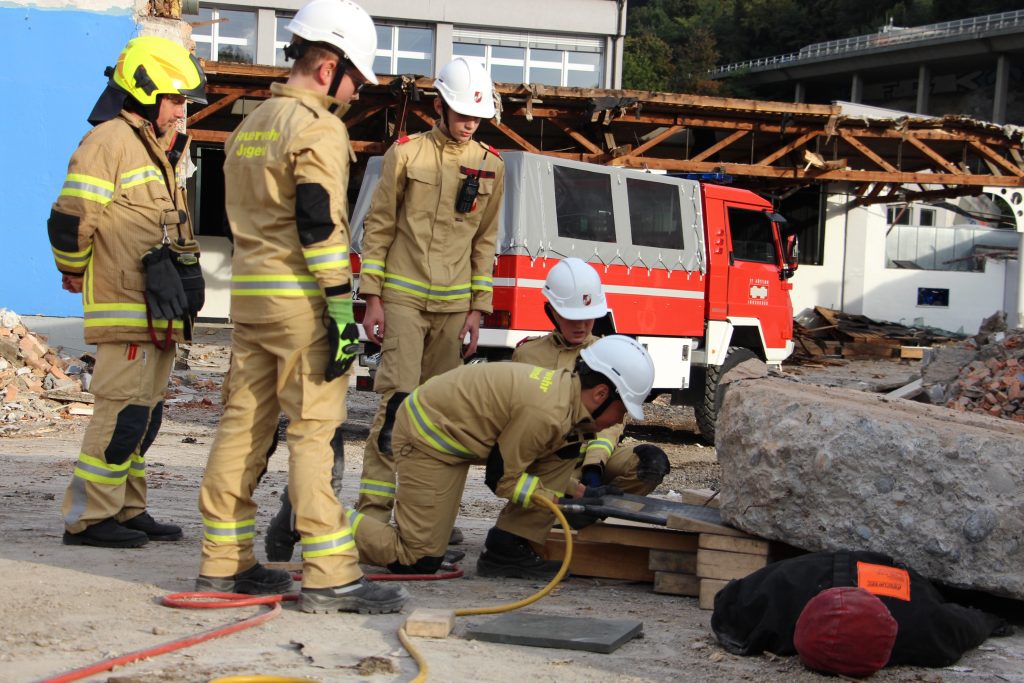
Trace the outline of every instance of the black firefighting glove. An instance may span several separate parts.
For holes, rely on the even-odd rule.
[[[355,323],[352,307],[352,302],[350,298],[333,297],[327,299],[327,308],[330,319],[327,325],[329,348],[330,355],[324,374],[325,381],[331,381],[347,373],[357,356],[360,348],[358,327]]]
[[[188,300],[179,274],[174,264],[172,252],[167,245],[160,245],[149,250],[142,258],[145,274],[145,297],[150,311],[154,319],[169,320],[180,319],[188,309]]]

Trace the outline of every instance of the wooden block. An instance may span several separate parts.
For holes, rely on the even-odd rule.
[[[695,552],[697,548],[697,536],[659,527],[644,527],[599,523],[587,527],[577,532],[575,537],[582,541],[589,541],[651,549],[668,550],[680,552]]]
[[[718,497],[718,492],[711,489],[685,489],[680,492],[682,503],[707,507],[717,509],[720,507],[720,501]]]
[[[658,593],[696,597],[699,595],[700,579],[696,576],[689,574],[666,572],[655,572],[653,592]]]
[[[687,574],[696,574],[696,552],[682,552],[659,550],[650,550],[648,567],[653,571],[658,572],[671,572]]]
[[[569,571],[574,575],[644,582],[653,582],[655,573],[648,568],[649,556],[649,549],[614,544],[584,541],[580,540],[574,534],[573,541],[573,554]],[[553,529],[544,545],[533,544],[536,551],[544,558],[550,560],[561,560],[565,553],[564,535],[560,529]]]
[[[455,610],[419,608],[412,612],[405,622],[404,627],[408,635],[423,637],[446,638],[455,626]]]
[[[714,609],[714,599],[718,592],[730,582],[724,580],[710,579],[700,579],[699,594],[699,609],[710,610]]]
[[[695,533],[708,533],[726,536],[733,536],[743,538],[755,538],[739,530],[724,525],[711,523],[671,513],[667,517],[666,525],[668,528]]]
[[[932,347],[922,347],[902,346],[900,349],[900,359],[922,359],[926,350],[930,350]]]
[[[767,556],[769,551],[769,542],[765,540],[749,538],[743,538],[704,533],[699,535],[698,547],[702,549],[717,550]]]
[[[702,578],[706,578],[726,580],[742,578],[765,566],[767,562],[767,556],[714,550],[699,549],[697,556],[697,575]]]

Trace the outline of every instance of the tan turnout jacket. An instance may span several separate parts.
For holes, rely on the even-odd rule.
[[[599,339],[591,334],[580,346],[570,346],[561,335],[556,331],[547,335],[528,340],[516,348],[513,353],[512,361],[531,364],[547,368],[573,370],[581,351]],[[582,466],[595,465],[604,465],[612,454],[624,430],[624,423],[619,423],[600,432],[581,446],[581,453],[585,455]]]
[[[260,105],[230,136],[225,146],[226,159],[224,164],[226,209],[234,240],[231,317],[241,323],[278,322],[299,315],[323,315],[325,289],[348,286],[351,279],[348,251],[347,188],[351,149],[347,130],[339,117],[348,109],[332,98],[278,83],[271,84],[271,98]],[[327,193],[322,209],[329,214],[330,231],[309,244],[301,244],[296,216],[297,187],[303,184],[321,186]],[[337,106],[337,114],[328,110],[330,106]]]
[[[498,446],[503,464],[503,472],[495,488],[496,495],[528,507],[533,496],[544,495],[556,501],[560,494],[544,487],[544,483],[525,471],[532,462],[550,454],[567,440],[567,434],[578,429],[593,429],[592,418],[582,403],[579,379],[569,371],[549,369],[520,363],[494,363],[463,366],[433,378],[416,389],[403,403],[415,431],[411,436],[421,450],[437,453],[437,458],[450,463],[487,461],[493,447]]]
[[[497,151],[477,141],[456,143],[436,125],[431,131],[400,139],[385,154],[380,181],[376,187],[362,237],[360,292],[365,295],[380,295],[385,303],[392,302],[431,312],[492,311],[493,273],[500,207],[503,194],[504,165]],[[467,174],[479,177],[479,192],[473,208],[467,213],[456,212],[456,200]]]
[[[96,126],[84,136],[71,158],[63,185],[53,209],[47,230],[57,268],[64,274],[83,275],[84,340],[91,344],[111,342],[149,342],[150,336],[147,323],[144,273],[141,259],[148,250],[162,243],[164,225],[171,240],[193,238],[184,192],[165,153],[177,134],[172,132],[158,140],[151,124],[141,117],[123,110],[117,117]],[[167,321],[153,320],[153,326],[162,341]],[[182,320],[174,321],[174,341],[182,341]]]

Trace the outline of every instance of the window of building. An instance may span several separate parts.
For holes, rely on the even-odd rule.
[[[376,24],[378,43],[373,67],[376,74],[416,74],[430,77],[434,75],[433,63],[434,47],[434,32],[431,28]]]
[[[732,244],[732,252],[734,259],[762,263],[776,263],[776,256],[772,225],[771,221],[767,214],[761,211],[729,207],[727,211]]]
[[[285,66],[289,65],[284,56],[284,48],[291,43],[293,37],[292,33],[286,30],[286,27],[294,15],[292,14],[278,14],[276,17],[275,54],[274,64],[277,66]]]
[[[196,43],[196,56],[208,60],[248,64],[254,64],[256,55],[256,31],[257,19],[255,11],[233,10],[214,7],[200,7],[199,12],[198,26],[194,28],[192,36]]]
[[[684,250],[683,230],[678,187],[672,184],[633,178],[628,178],[627,188],[632,244],[639,246]]]
[[[934,226],[936,219],[936,209],[922,208],[919,211],[918,225],[923,226]]]
[[[481,61],[496,82],[519,83],[533,83],[547,85],[597,88],[603,86],[603,59],[602,40],[595,39],[499,33],[456,28],[454,33],[453,56],[461,56]]]
[[[614,243],[616,239],[611,188],[611,178],[609,174],[583,170],[562,166],[554,165],[554,184],[557,228],[559,237]]]
[[[911,208],[906,205],[895,205],[886,207],[886,219],[888,225],[910,225]]]
[[[797,191],[779,202],[778,210],[788,221],[779,226],[784,243],[788,235],[797,235],[799,250],[799,264],[804,265],[824,266],[824,218],[826,214],[827,195],[823,185]]]
[[[945,288],[917,288],[917,306],[942,307],[949,308],[949,289]]]

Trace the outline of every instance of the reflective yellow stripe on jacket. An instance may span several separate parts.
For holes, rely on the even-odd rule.
[[[66,177],[59,196],[75,197],[96,202],[102,205],[107,205],[113,200],[115,186],[113,182],[93,176],[75,173],[69,173]]]
[[[514,489],[511,502],[520,504],[525,508],[530,506],[533,494],[540,484],[540,479],[537,477],[524,472],[519,478]]]
[[[475,458],[476,456],[438,428],[431,422],[419,401],[419,387],[403,402],[418,433],[437,450],[464,458]]]
[[[426,300],[447,301],[470,298],[472,288],[470,282],[451,286],[437,286],[385,272],[384,277],[384,287],[407,293]]]
[[[263,275],[232,275],[232,296],[274,296],[297,297],[313,297],[321,295],[320,288],[315,277],[311,275],[267,274]]]
[[[126,189],[149,182],[163,182],[163,177],[161,172],[154,164],[141,167],[120,174],[121,188]]]
[[[89,263],[93,253],[93,246],[90,244],[86,249],[73,252],[63,251],[51,246],[52,253],[59,264],[78,269],[86,267]]]
[[[349,268],[348,250],[346,246],[342,245],[333,246],[310,249],[303,249],[303,254],[307,267],[310,272],[316,272],[321,270],[337,268]]]
[[[250,519],[234,521],[216,521],[203,517],[204,535],[206,540],[217,543],[237,543],[241,541],[254,539],[255,533],[255,519]]]
[[[84,324],[85,328],[106,327],[147,327],[149,323],[147,316],[145,304],[117,303],[108,304],[84,303]],[[152,323],[153,328],[159,330],[166,330],[169,321],[153,318]],[[178,330],[183,329],[183,322],[179,320],[173,320],[173,329]]]
[[[490,276],[477,275],[479,276],[472,276],[472,280],[471,289],[475,291],[480,291],[493,292],[493,278]]]

